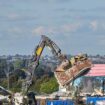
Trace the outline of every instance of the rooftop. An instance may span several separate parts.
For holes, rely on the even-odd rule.
[[[85,75],[87,76],[105,76],[105,64],[94,64],[90,71]]]

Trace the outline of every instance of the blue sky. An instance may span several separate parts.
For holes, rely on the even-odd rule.
[[[40,35],[43,34],[47,35],[49,37],[58,44],[58,45],[62,50],[63,53],[68,54],[86,53],[91,54],[98,54],[105,55],[105,0],[0,0],[0,51],[0,55],[17,54],[32,54],[36,45],[37,45],[40,39]]]

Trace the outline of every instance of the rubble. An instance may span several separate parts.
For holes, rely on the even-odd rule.
[[[65,86],[66,85],[75,79],[79,76],[83,74],[85,72],[89,71],[92,65],[90,60],[88,59],[81,62],[78,62],[77,64],[70,68],[65,71],[62,70],[62,72],[58,72],[61,70],[58,70],[62,68],[61,67],[60,65],[56,70],[56,72],[54,72],[55,76],[56,77],[58,82],[60,86]],[[62,63],[61,65],[63,65]]]

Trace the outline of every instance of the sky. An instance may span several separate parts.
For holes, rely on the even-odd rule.
[[[0,55],[9,55],[20,54],[25,55],[32,54],[36,45],[39,43],[40,39],[40,35],[44,34],[50,38],[61,48],[62,52],[63,53],[68,54],[72,54],[74,55],[80,53],[85,53],[94,55],[96,54],[105,55],[105,0],[0,0],[0,51]],[[49,53],[46,49],[43,53]]]

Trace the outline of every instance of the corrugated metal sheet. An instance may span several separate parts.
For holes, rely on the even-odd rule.
[[[90,71],[84,76],[105,76],[105,64],[94,64]]]

